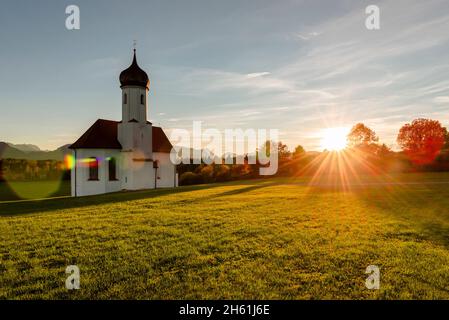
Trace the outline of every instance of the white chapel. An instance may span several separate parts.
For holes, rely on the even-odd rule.
[[[134,57],[130,67],[120,73],[120,80],[122,95],[122,121],[115,121],[99,119],[74,143],[69,148],[73,150],[74,166],[71,172],[71,196],[82,196],[100,194],[125,190],[135,190],[168,187],[176,187],[178,183],[176,167],[170,160],[170,154],[172,146],[162,128],[153,126],[147,119],[147,112],[148,106],[147,99],[150,83],[147,73],[138,66],[136,56],[136,52],[134,48]]]

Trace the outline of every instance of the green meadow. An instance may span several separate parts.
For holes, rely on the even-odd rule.
[[[248,181],[113,194],[81,198],[68,198],[0,203],[0,298],[7,299],[449,299],[449,175],[436,173],[364,178],[347,185],[319,180],[309,185],[309,179],[277,179]],[[67,290],[65,268],[69,265],[77,265],[81,271],[80,290]],[[370,290],[365,287],[366,269],[370,265],[380,266],[380,290]]]
[[[0,202],[11,201],[26,199],[39,199],[53,197],[57,197],[66,196],[70,195],[70,181],[53,181],[40,181],[36,182],[30,181],[20,181],[4,182],[0,182]]]

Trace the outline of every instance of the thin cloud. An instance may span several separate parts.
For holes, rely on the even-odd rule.
[[[319,35],[321,34],[317,32],[311,32],[309,33],[303,34],[299,33],[298,32],[297,37],[302,40],[307,41],[313,38],[318,36]]]
[[[248,79],[249,78],[254,78],[266,76],[272,74],[269,72],[260,72],[258,73],[250,73],[246,75]]]
[[[438,104],[449,104],[449,96],[438,96],[433,99],[434,102]]]

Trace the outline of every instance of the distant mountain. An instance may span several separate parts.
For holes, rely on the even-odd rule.
[[[26,152],[37,152],[41,151],[41,150],[38,146],[30,144],[18,144],[6,143],[10,146],[21,151]]]
[[[26,153],[25,153],[22,151],[10,146],[9,144],[4,142],[0,142],[0,159],[2,158],[6,158],[23,159],[26,157]]]
[[[20,144],[18,149],[17,145],[8,144],[4,142],[0,142],[0,159],[12,158],[13,159],[39,160],[57,160],[62,161],[66,155],[71,153],[68,147],[70,145],[64,145],[53,151],[42,151],[36,146],[35,146],[38,150],[32,147],[27,147],[24,149],[28,151],[20,150],[20,146],[25,146]],[[24,145],[27,146],[33,146],[31,145]]]

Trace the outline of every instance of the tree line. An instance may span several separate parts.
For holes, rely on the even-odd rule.
[[[396,139],[401,151],[394,151],[384,144],[380,143],[376,132],[362,123],[354,124],[347,137],[347,148],[339,152],[326,151],[320,152],[308,152],[300,145],[291,150],[282,142],[274,143],[268,140],[259,152],[270,152],[271,148],[277,148],[278,154],[278,170],[275,176],[304,176],[320,174],[337,174],[342,170],[346,170],[360,174],[375,174],[409,172],[438,171],[449,171],[449,132],[438,120],[424,119],[416,119],[400,128]],[[229,165],[221,163],[207,164],[180,164],[177,168],[180,185],[186,185],[248,179],[264,178],[258,174],[261,164],[249,164],[246,155],[244,164],[237,164]],[[70,180],[70,171],[64,161],[13,159],[0,159],[0,181],[6,180],[11,181],[55,180],[63,179]]]
[[[285,143],[279,142],[276,145],[279,157],[279,163],[278,170],[275,176],[306,176],[320,174],[341,174],[342,170],[355,174],[376,174],[431,171],[449,171],[449,132],[439,121],[421,118],[416,119],[400,128],[396,139],[401,151],[394,151],[386,145],[379,142],[379,138],[374,130],[361,123],[354,125],[347,136],[347,146],[344,150],[337,152],[330,151],[316,152],[308,152],[300,145],[296,146],[294,150],[290,151]],[[260,178],[259,173],[260,164],[250,164],[246,163],[241,165],[212,164],[186,165],[182,164],[178,166],[179,180],[180,185],[185,185],[246,179]],[[273,143],[266,141],[266,151]]]
[[[70,180],[70,172],[63,161],[53,160],[38,160],[16,159],[6,158],[8,159],[0,159],[0,181],[25,181],[48,180]]]

